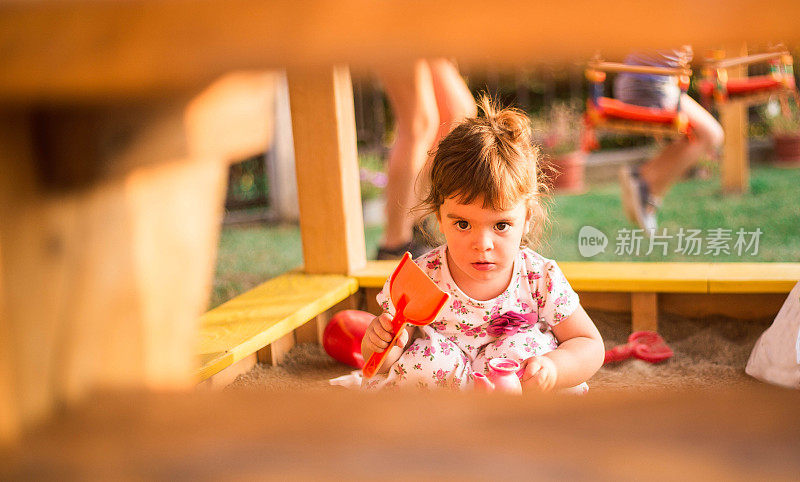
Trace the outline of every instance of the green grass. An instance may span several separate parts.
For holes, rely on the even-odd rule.
[[[214,307],[251,288],[273,277],[302,265],[303,261],[300,233],[297,225],[275,225],[254,224],[248,225],[224,227],[221,234],[210,308]],[[382,231],[381,227],[371,226],[364,229],[368,255],[374,256],[377,249],[377,244]]]
[[[555,196],[551,212],[552,226],[546,244],[540,251],[544,256],[561,261],[591,260],[606,261],[775,262],[800,260],[800,170],[757,167],[751,171],[751,192],[743,196],[722,196],[718,176],[707,180],[692,180],[681,182],[670,191],[659,214],[660,229],[667,229],[669,253],[664,257],[659,250],[646,257],[647,239],[642,240],[640,255],[615,255],[619,229],[632,229],[623,214],[617,185],[595,187],[583,195]],[[217,266],[211,303],[212,307],[268,279],[302,264],[302,253],[298,227],[291,225],[275,226],[249,225],[223,228],[220,242]],[[739,256],[732,249],[730,254],[706,254],[707,229],[716,228],[751,231],[760,228],[759,250],[757,256],[746,254]],[[578,232],[585,224],[597,228],[609,238],[606,251],[591,258],[583,258],[578,251]],[[679,228],[702,229],[702,254],[697,256],[675,253]],[[368,257],[374,257],[382,227],[368,227],[365,231]],[[736,234],[728,245],[733,248]]]
[[[800,254],[800,171],[766,167],[752,169],[750,194],[740,196],[722,196],[719,178],[689,180],[677,184],[668,194],[659,213],[659,231],[666,229],[668,252],[665,257],[659,248],[645,257],[649,245],[646,238],[642,240],[640,255],[630,254],[616,254],[617,238],[620,230],[635,228],[626,219],[622,210],[619,186],[611,185],[595,188],[584,194],[572,196],[556,196],[551,214],[552,225],[547,244],[540,250],[544,256],[563,261],[585,260],[578,251],[578,232],[582,226],[591,225],[608,236],[608,245],[605,252],[589,259],[600,261],[622,261],[757,262],[798,261]],[[703,230],[698,237],[702,239],[701,255],[677,254],[678,234],[681,228]],[[707,252],[708,229],[731,230],[730,254]],[[733,250],[737,232],[741,227],[746,233],[761,229],[757,256],[752,256],[753,248],[740,255]]]

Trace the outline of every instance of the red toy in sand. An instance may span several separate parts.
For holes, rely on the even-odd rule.
[[[342,310],[332,317],[324,329],[322,343],[326,353],[336,360],[360,369],[365,364],[361,352],[361,343],[367,328],[374,316],[368,312],[357,310]]]
[[[604,364],[620,361],[631,357],[632,356],[651,363],[656,363],[661,362],[673,356],[673,352],[666,344],[663,338],[655,332],[651,331],[638,331],[633,333],[629,336],[627,344],[618,346],[606,351],[605,355]]]

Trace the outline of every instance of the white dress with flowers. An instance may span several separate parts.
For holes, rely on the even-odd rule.
[[[442,387],[464,389],[472,387],[472,372],[488,373],[487,361],[495,357],[509,358],[519,362],[554,350],[559,345],[551,328],[571,315],[579,305],[578,297],[555,262],[545,258],[528,248],[522,248],[515,259],[512,278],[506,290],[494,299],[483,301],[472,299],[461,291],[451,277],[443,244],[415,261],[440,288],[450,295],[449,301],[431,324],[420,327],[416,338],[387,373],[364,381],[363,387],[367,389],[386,387],[411,386],[425,388]],[[388,281],[376,298],[383,311],[395,315],[395,309],[390,299]],[[580,392],[587,390],[586,384],[580,384],[576,389]]]

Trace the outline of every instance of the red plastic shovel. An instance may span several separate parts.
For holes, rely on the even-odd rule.
[[[651,331],[637,331],[630,335],[627,344],[618,346],[606,351],[604,363],[614,362],[623,360],[633,356],[651,363],[657,363],[665,360],[673,356],[673,352],[666,344],[663,338],[655,332]]]
[[[393,339],[386,350],[372,354],[362,369],[364,378],[371,378],[382,364],[391,349],[395,345],[407,322],[421,327],[432,322],[449,299],[449,295],[445,293],[412,261],[410,253],[406,252],[391,276],[389,285],[390,297],[396,309],[396,313],[392,322],[392,329]]]

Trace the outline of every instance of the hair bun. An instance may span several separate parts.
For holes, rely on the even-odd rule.
[[[512,142],[530,142],[531,134],[531,129],[529,120],[526,114],[520,110],[515,108],[499,108],[497,102],[484,93],[479,100],[479,107],[483,112],[488,125],[497,137]]]

